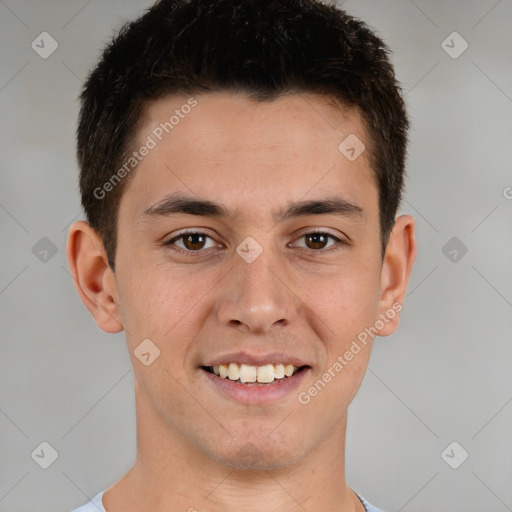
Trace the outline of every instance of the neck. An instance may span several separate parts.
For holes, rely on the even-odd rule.
[[[259,512],[263,510],[279,510],[283,512],[294,512],[306,510],[324,510],[332,512],[362,512],[365,508],[345,482],[345,454],[346,414],[336,427],[318,446],[311,450],[295,463],[278,467],[260,467],[256,469],[240,469],[218,461],[199,449],[162,421],[140,392],[136,392],[137,409],[137,456],[135,464],[127,474],[104,494],[103,503],[107,512],[127,512],[149,509],[155,512],[187,511],[192,512],[212,512],[220,510],[227,512]]]

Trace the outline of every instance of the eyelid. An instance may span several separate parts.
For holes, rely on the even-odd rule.
[[[218,244],[218,243],[212,235],[207,232],[202,230],[205,228],[197,229],[191,229],[189,228],[174,235],[167,239],[162,242],[164,246],[169,245],[173,245],[177,241],[183,238],[187,235],[191,234],[202,235],[214,241]],[[195,252],[205,252],[201,250],[199,251],[185,251],[190,253]],[[177,248],[180,249],[182,248]]]
[[[299,239],[306,235],[311,234],[324,234],[330,236],[335,239],[339,240],[341,242],[349,243],[349,239],[344,233],[338,232],[335,234],[331,232],[328,228],[313,228],[311,227],[304,230],[299,231],[298,235],[296,235],[296,239]]]
[[[310,253],[319,255],[326,254],[340,250],[341,246],[345,246],[350,244],[350,241],[333,234],[325,228],[306,228],[306,230],[296,236],[293,241],[289,245],[298,241],[307,235],[314,234],[322,234],[326,235],[335,241],[335,244],[327,248],[317,250],[305,248],[298,248]],[[189,234],[203,235],[217,243],[217,249],[219,244],[214,237],[199,228],[193,229],[189,228],[182,231],[163,242],[164,246],[174,246],[174,250],[185,254],[188,256],[199,255],[207,252],[207,249],[200,249],[195,251],[184,249],[175,245],[176,242]],[[213,249],[213,247],[209,247],[208,249]]]
[[[324,228],[310,228],[296,236],[293,243],[294,243],[308,235],[315,234],[321,234],[325,235],[335,241],[334,244],[326,248],[317,250],[305,248],[300,247],[300,249],[307,251],[311,253],[321,255],[330,253],[340,249],[340,246],[344,246],[349,245],[349,241],[344,238],[334,234]]]

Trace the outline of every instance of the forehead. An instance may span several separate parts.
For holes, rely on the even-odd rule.
[[[223,92],[194,96],[170,96],[161,98],[148,104],[135,148],[144,145],[151,138],[153,147],[139,163],[128,190],[137,190],[137,197],[133,199],[133,206],[141,211],[158,201],[163,195],[177,191],[209,198],[230,198],[224,203],[243,208],[248,205],[244,201],[256,198],[286,202],[299,199],[309,194],[331,194],[338,189],[350,201],[360,203],[365,190],[370,196],[375,197],[375,179],[364,150],[356,159],[349,159],[345,152],[344,141],[360,143],[355,149],[359,152],[367,143],[365,130],[359,113],[354,109],[341,109],[330,104],[324,96],[300,94],[283,96],[271,101],[257,102],[243,96]]]
[[[194,146],[196,156],[206,153],[210,156],[224,150],[245,151],[252,149],[257,145],[259,150],[284,150],[291,147],[295,152],[303,150],[317,153],[328,148],[332,155],[339,156],[339,143],[350,134],[356,134],[362,141],[367,138],[360,114],[356,108],[336,106],[326,97],[314,94],[291,94],[279,97],[270,101],[255,101],[242,94],[220,92],[191,97],[181,96],[167,96],[151,102],[144,113],[143,126],[139,133],[139,141],[155,130],[164,129],[162,136],[171,135],[187,146]],[[322,142],[322,148],[317,146],[318,142]],[[189,137],[191,129],[193,137]]]

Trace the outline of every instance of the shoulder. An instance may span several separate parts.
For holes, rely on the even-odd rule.
[[[73,512],[106,512],[102,502],[102,497],[105,491],[103,491],[98,494],[90,501],[82,506],[72,511]]]
[[[385,512],[380,509],[376,507],[371,504],[363,497],[358,493],[356,492],[357,495],[363,504],[366,510],[366,512]]]

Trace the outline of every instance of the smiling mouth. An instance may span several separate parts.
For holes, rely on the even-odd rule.
[[[302,371],[310,367],[306,365],[298,367],[291,364],[269,364],[258,366],[234,363],[230,363],[213,366],[201,366],[202,369],[222,379],[248,385],[264,385],[276,382],[282,382]]]

